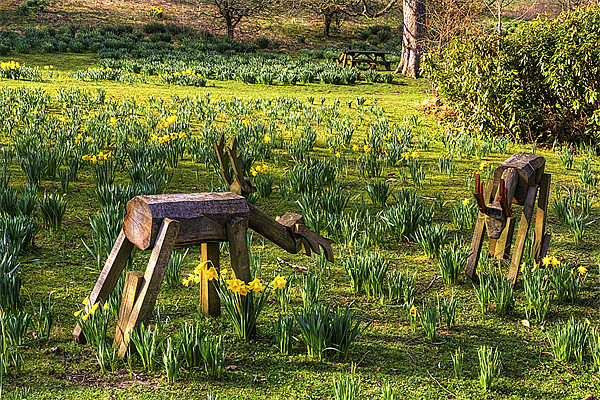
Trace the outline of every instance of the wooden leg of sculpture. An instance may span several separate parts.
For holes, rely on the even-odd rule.
[[[220,316],[220,300],[216,290],[215,281],[209,281],[203,272],[200,290],[200,299],[202,312],[207,315],[212,316]],[[210,261],[209,266],[213,266],[219,273],[220,254],[218,242],[201,243],[202,261]]]
[[[506,226],[497,242],[496,241],[494,254],[491,255],[498,260],[505,260],[509,258],[512,241],[514,233],[516,219],[508,216]]]
[[[507,280],[509,284],[513,285],[516,281],[523,253],[524,247],[528,234],[533,212],[536,196],[537,196],[538,186],[534,185],[529,187],[525,201],[515,244],[515,247],[511,263]]]
[[[124,336],[119,348],[119,355],[124,358],[129,345],[130,333],[138,324],[147,319],[155,304],[173,248],[179,229],[179,222],[171,219],[165,218],[162,223],[157,236],[147,268],[145,272],[142,286],[133,306],[128,320],[126,326]]]
[[[122,228],[106,262],[91,294],[86,309],[87,312],[93,305],[99,301],[107,301],[109,297],[112,293],[128,261],[134,246],[126,237]],[[74,329],[73,336],[76,343],[85,344],[85,337],[82,333],[81,328],[78,324]]]
[[[235,219],[227,222],[227,234],[229,243],[231,266],[237,278],[247,283],[250,281],[250,269],[249,252],[247,240],[248,219]],[[252,301],[252,294],[250,293],[246,296],[246,301]],[[251,334],[251,335],[255,335],[255,326]]]
[[[126,275],[117,325],[113,345],[114,347],[118,347],[122,343],[124,334],[136,299],[140,291],[144,281],[144,272],[140,271],[129,271]]]
[[[545,234],[545,229],[547,218],[547,214],[549,199],[549,195],[551,178],[551,174],[543,174],[540,181],[540,189],[538,197],[536,216],[535,235],[534,234],[533,256],[538,264],[545,255],[546,255],[549,244],[549,235]]]
[[[470,255],[468,258],[465,270],[465,274],[476,283],[478,279],[476,272],[477,265],[479,260],[484,238],[485,224],[486,215],[479,211],[474,231]],[[494,184],[492,180],[488,180],[485,185],[484,192],[484,198],[489,200]]]
[[[250,265],[247,239],[248,219],[239,219],[228,221],[227,226],[227,233],[229,244],[231,264],[233,270],[237,278],[247,283],[250,281]]]

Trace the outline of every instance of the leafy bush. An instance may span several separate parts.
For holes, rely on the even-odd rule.
[[[26,15],[31,14],[37,12],[43,11],[47,5],[47,0],[26,0],[21,3],[17,9],[17,14],[22,15]]]
[[[430,53],[424,57],[422,72],[431,79],[438,93],[452,110],[463,128],[493,134],[506,133],[519,140],[539,141],[568,140],[598,140],[597,132],[600,121],[600,99],[597,94],[600,89],[600,48],[596,45],[600,40],[600,32],[597,28],[600,21],[600,7],[592,6],[587,8],[564,14],[560,18],[552,19],[540,18],[528,24],[524,24],[513,34],[500,38],[494,35],[474,35],[464,40],[455,40],[441,53]]]

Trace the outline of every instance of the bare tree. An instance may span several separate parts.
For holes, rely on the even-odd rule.
[[[395,73],[401,72],[407,76],[414,78],[419,78],[420,60],[424,46],[426,29],[425,24],[426,9],[423,0],[403,0],[402,6],[403,14],[403,34],[402,57]],[[370,18],[374,18],[382,15],[393,8],[398,0],[391,0],[382,8],[379,11],[373,12],[373,4],[367,0],[363,0],[363,14]]]
[[[333,22],[342,20],[358,14],[357,8],[360,4],[359,0],[300,0],[300,6],[323,18],[323,35],[327,38],[330,34],[330,29]]]
[[[278,1],[260,0],[208,0],[210,4],[214,5],[215,9],[213,13],[207,12],[208,15],[217,19],[222,19],[225,23],[228,37],[233,39],[235,29],[242,19],[259,15],[273,9],[278,5]]]
[[[473,19],[482,13],[485,7],[483,0],[427,0],[427,47],[429,51],[441,51],[453,38],[466,35],[469,31],[473,29]]]

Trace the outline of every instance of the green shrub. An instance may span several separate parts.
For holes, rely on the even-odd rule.
[[[453,110],[461,128],[492,134],[505,133],[519,140],[541,141],[566,140],[598,140],[596,133],[600,122],[600,99],[597,94],[600,80],[600,31],[597,27],[600,22],[600,7],[592,6],[585,9],[580,9],[555,19],[539,18],[527,24],[522,24],[515,32],[499,39],[496,35],[473,35],[463,40],[455,40],[443,52],[426,54],[421,67],[424,76],[431,79],[438,93]]]

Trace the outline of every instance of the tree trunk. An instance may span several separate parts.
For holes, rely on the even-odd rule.
[[[400,72],[408,77],[419,78],[420,58],[423,51],[423,43],[425,36],[425,6],[423,0],[403,0],[403,19],[404,23],[403,32],[403,48],[401,60],[395,72],[396,73]]]
[[[323,33],[324,37],[329,37],[330,31],[330,27],[332,22],[332,18],[331,15],[327,14],[325,14],[324,17],[324,28]]]
[[[225,15],[224,18],[226,23],[227,33],[228,38],[233,39],[234,39],[234,31],[235,25],[232,17],[227,15]]]

